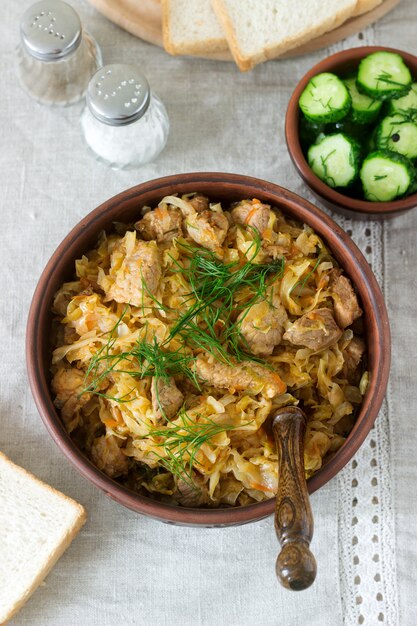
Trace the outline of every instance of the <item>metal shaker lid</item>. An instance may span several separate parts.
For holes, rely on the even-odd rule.
[[[87,104],[92,114],[99,120],[109,125],[120,126],[129,124],[141,118],[147,110],[150,102],[150,89],[148,81],[135,64],[111,64],[103,67],[96,72],[90,80],[87,92]]]
[[[78,15],[73,8],[61,0],[41,0],[30,7],[24,14],[20,26],[22,42],[28,53],[40,61],[54,61],[64,58],[79,46],[82,36],[81,22]]]

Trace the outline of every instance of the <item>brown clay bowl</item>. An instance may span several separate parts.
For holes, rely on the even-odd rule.
[[[299,133],[299,121],[302,114],[299,108],[299,98],[310,80],[319,73],[326,72],[331,72],[342,76],[358,68],[360,61],[369,54],[379,51],[391,51],[401,55],[416,80],[417,78],[417,57],[404,51],[391,48],[376,46],[368,46],[345,50],[325,58],[306,73],[296,86],[288,105],[285,124],[286,141],[290,156],[298,172],[304,181],[317,197],[330,209],[339,211],[351,217],[372,219],[391,218],[401,214],[417,206],[417,194],[413,194],[405,198],[389,202],[371,202],[350,197],[342,194],[328,186],[315,175],[309,166],[301,147]]]
[[[287,190],[271,183],[249,177],[222,173],[190,173],[153,180],[129,189],[106,201],[83,219],[66,237],[52,256],[41,276],[34,294],[27,325],[26,352],[28,374],[31,388],[38,410],[48,431],[62,452],[83,476],[119,503],[135,511],[169,523],[209,526],[235,525],[261,519],[274,512],[274,499],[238,508],[208,509],[189,509],[161,503],[128,490],[101,472],[82,454],[69,437],[54,407],[50,390],[50,371],[51,353],[50,338],[52,318],[51,307],[54,294],[62,283],[72,279],[75,259],[94,246],[100,231],[112,229],[113,221],[130,222],[137,219],[140,208],[144,205],[155,206],[163,196],[199,191],[214,199],[228,202],[253,196],[281,209],[290,216],[309,225],[325,240],[335,257],[351,278],[362,301],[368,346],[368,368],[370,372],[370,384],[356,423],[347,440],[339,451],[327,459],[322,468],[308,482],[309,492],[314,492],[337,474],[351,458],[365,439],[377,416],[386,391],[390,362],[390,333],[387,313],[382,294],[366,260],[347,234],[327,215],[307,201]]]

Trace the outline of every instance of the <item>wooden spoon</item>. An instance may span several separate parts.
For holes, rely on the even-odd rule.
[[[302,590],[308,588],[315,580],[317,568],[315,558],[309,548],[313,533],[313,520],[305,476],[304,463],[304,437],[306,425],[306,417],[302,410],[296,407],[285,407],[272,418],[272,428],[277,446],[279,461],[278,475],[279,479],[275,513],[275,530],[282,549],[277,558],[276,565],[276,572],[279,580],[284,587],[294,590]]]

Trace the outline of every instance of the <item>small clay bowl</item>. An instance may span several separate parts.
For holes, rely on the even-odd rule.
[[[288,105],[285,124],[285,130],[287,146],[292,160],[298,172],[308,186],[319,199],[330,209],[342,212],[350,217],[374,219],[391,218],[406,212],[417,206],[417,194],[413,194],[405,198],[389,202],[374,202],[353,198],[338,192],[327,185],[316,176],[309,166],[301,147],[299,133],[299,121],[302,114],[299,105],[299,98],[310,80],[316,75],[323,72],[331,72],[342,77],[357,69],[361,60],[369,54],[379,51],[390,51],[400,54],[409,68],[413,76],[417,81],[417,57],[406,52],[392,48],[376,46],[368,46],[345,50],[330,56],[321,61],[305,74],[298,84],[292,95]]]
[[[63,282],[73,280],[75,260],[96,245],[99,233],[103,230],[112,231],[114,222],[132,222],[137,220],[142,206],[155,207],[164,196],[199,191],[212,199],[227,203],[246,198],[256,198],[282,210],[288,216],[310,225],[326,243],[357,289],[363,310],[368,353],[367,366],[370,373],[370,383],[354,427],[343,446],[333,456],[326,458],[323,467],[307,482],[310,493],[324,485],[342,469],[361,445],[375,421],[385,394],[390,366],[390,334],[387,313],[382,294],[368,263],[351,239],[333,220],[312,204],[293,193],[276,185],[250,177],[219,173],[190,173],[152,180],[127,190],[105,202],[89,214],[72,230],[58,247],[41,275],[33,297],[27,325],[26,348],[27,369],[31,388],[38,410],[47,429],[61,451],[83,476],[117,502],[135,511],[170,523],[205,526],[223,526],[240,524],[261,519],[274,512],[275,499],[237,508],[194,509],[165,504],[130,491],[103,473],[86,458],[70,438],[54,406],[50,386],[52,303],[54,295]]]

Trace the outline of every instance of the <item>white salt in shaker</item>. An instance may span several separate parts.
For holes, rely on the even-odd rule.
[[[111,64],[103,67],[91,78],[87,93],[87,106],[83,113],[81,122],[85,140],[100,161],[107,163],[114,169],[129,169],[137,168],[155,159],[164,148],[169,134],[169,120],[165,107],[159,98],[151,92],[148,81],[136,65],[126,64]]]
[[[23,88],[38,102],[51,105],[68,105],[79,101],[85,94],[90,78],[102,64],[101,53],[95,40],[83,29],[78,15],[72,7],[61,0],[41,0],[30,7],[23,16],[20,27],[21,42],[17,52],[17,73]]]

